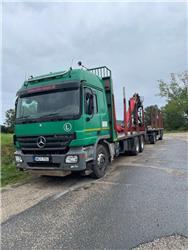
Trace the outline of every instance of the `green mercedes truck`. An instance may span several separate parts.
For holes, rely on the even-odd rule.
[[[149,137],[144,125],[144,117],[142,101],[137,93],[129,101],[129,107],[126,111],[126,102],[124,94],[124,117],[122,121],[116,122],[116,116],[111,71],[105,66],[91,69],[73,69],[71,68],[67,71],[57,72],[35,77],[32,76],[27,80],[23,84],[17,93],[16,104],[16,114],[14,142],[16,148],[15,155],[16,165],[18,169],[42,175],[55,175],[59,176],[66,175],[74,171],[78,171],[84,174],[91,174],[96,178],[100,178],[104,176],[109,165],[112,160],[122,154],[131,153],[129,154],[136,155],[144,150],[144,142],[158,136],[162,138],[162,125],[156,130],[150,131]]]

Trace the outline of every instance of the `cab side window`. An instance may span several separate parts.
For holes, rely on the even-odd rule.
[[[96,94],[92,90],[88,88],[84,88],[84,100],[85,112],[86,114],[90,114],[90,110],[91,100],[92,99],[93,99],[93,113],[98,113],[98,107],[97,98]],[[92,97],[91,99],[91,95]]]
[[[90,96],[92,93],[90,89],[86,88],[84,88],[84,103],[85,113],[88,114],[89,114],[89,110],[90,100]]]

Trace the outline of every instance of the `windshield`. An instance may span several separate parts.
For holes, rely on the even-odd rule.
[[[20,97],[18,100],[16,116],[17,119],[25,118],[29,119],[30,118],[45,118],[56,116],[60,116],[63,118],[69,118],[69,119],[73,118],[78,115],[79,115],[80,111],[80,90],[79,88],[77,89],[64,89],[60,91],[52,92],[41,93]]]

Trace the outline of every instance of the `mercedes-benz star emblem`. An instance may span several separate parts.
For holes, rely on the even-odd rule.
[[[37,138],[37,145],[40,149],[41,148],[45,147],[46,143],[46,138],[42,136],[41,136]]]

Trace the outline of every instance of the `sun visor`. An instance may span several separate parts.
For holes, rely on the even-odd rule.
[[[37,93],[49,92],[58,90],[63,89],[75,89],[80,87],[81,83],[80,81],[68,81],[64,82],[61,83],[59,81],[58,84],[54,84],[43,86],[45,85],[36,87],[29,88],[29,84],[27,89],[23,90],[17,92],[17,96],[21,96],[30,95]]]

